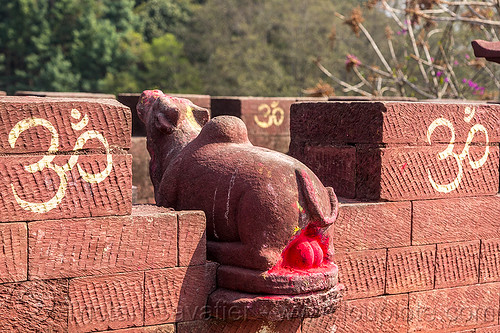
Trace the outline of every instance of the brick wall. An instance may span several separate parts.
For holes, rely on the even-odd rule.
[[[330,231],[336,251],[335,261],[339,266],[339,279],[347,288],[344,306],[331,316],[303,321],[302,332],[336,331],[345,332],[499,332],[500,276],[500,200],[498,181],[499,159],[498,154],[500,105],[372,102],[359,103],[300,103],[291,107],[291,154],[309,165],[326,185],[333,186],[337,193],[350,199],[343,199],[335,225]],[[459,159],[463,164],[463,175],[456,189],[447,193],[436,191],[429,181],[429,174],[444,184],[452,183],[459,170],[453,155],[443,161],[438,160],[437,154],[447,148],[450,141],[450,130],[443,126],[436,128],[428,141],[429,126],[436,118],[446,118],[452,123],[455,134],[453,152],[458,156],[464,149],[470,129],[477,124],[483,125],[488,134],[488,143],[483,133],[476,133],[469,150],[472,161],[479,161],[488,145],[488,158],[480,168],[472,168],[467,158]],[[475,111],[474,119],[464,122],[471,110]]]

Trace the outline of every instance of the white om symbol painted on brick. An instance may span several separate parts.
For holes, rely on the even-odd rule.
[[[99,140],[105,148],[106,152],[106,168],[101,172],[96,174],[88,173],[82,168],[78,162],[79,155],[72,155],[69,159],[67,163],[61,166],[54,163],[53,162],[59,147],[59,135],[56,129],[48,120],[41,118],[28,118],[18,122],[10,131],[8,139],[12,148],[14,148],[18,139],[23,132],[29,129],[37,126],[41,126],[45,128],[50,132],[51,136],[50,146],[47,150],[48,155],[43,156],[38,162],[28,165],[24,167],[25,171],[32,173],[41,172],[46,168],[52,170],[58,175],[60,180],[58,189],[54,196],[47,202],[37,203],[24,200],[19,196],[13,183],[11,186],[16,202],[25,210],[37,213],[45,213],[55,208],[60,204],[66,193],[68,182],[67,172],[72,170],[76,166],[80,175],[85,182],[92,183],[99,183],[108,177],[112,170],[113,162],[108,143],[102,134],[97,131],[87,131],[83,133],[77,138],[73,151],[77,151],[82,149],[88,140],[93,139]],[[80,120],[82,114],[76,109],[71,109],[71,118],[80,121],[76,124],[72,123],[71,126],[74,130],[79,131],[83,129],[89,122],[87,114]]]
[[[447,148],[437,155],[438,160],[443,160],[452,157],[455,159],[458,165],[458,172],[454,180],[447,184],[438,184],[432,177],[430,170],[428,170],[428,177],[431,184],[436,191],[444,193],[448,193],[457,189],[462,180],[463,174],[463,161],[467,158],[470,165],[473,169],[477,169],[483,166],[487,160],[489,155],[489,139],[487,130],[483,125],[479,124],[472,126],[468,134],[465,146],[461,153],[457,154],[453,152],[455,140],[455,131],[452,123],[447,118],[438,118],[432,122],[427,131],[427,140],[430,145],[431,143],[431,137],[435,129],[440,126],[445,126],[451,131],[451,137]],[[476,133],[481,132],[485,135],[485,151],[481,159],[474,161],[471,157],[469,153],[470,146]],[[475,108],[466,107],[464,121],[468,123],[472,120],[475,114]]]
[[[275,126],[279,126],[283,123],[284,119],[284,110],[279,106],[279,102],[276,101],[271,103],[271,106],[266,104],[262,104],[258,107],[258,111],[265,111],[262,115],[265,120],[261,121],[257,115],[254,116],[254,120],[259,127],[264,128],[268,128],[274,124]]]

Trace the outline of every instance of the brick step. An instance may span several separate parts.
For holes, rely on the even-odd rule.
[[[326,102],[306,103],[295,103],[291,109],[291,135],[290,154],[309,166],[327,186],[332,186],[338,195],[350,198],[391,201],[442,198],[496,194],[499,190],[499,150],[500,132],[499,128],[500,106],[491,104],[388,102]]]
[[[17,96],[31,96],[44,97],[67,98],[78,98],[107,99],[116,99],[116,96],[112,94],[97,93],[77,92],[59,92],[37,91],[16,91],[14,95]]]

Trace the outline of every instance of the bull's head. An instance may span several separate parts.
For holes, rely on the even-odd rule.
[[[209,119],[209,114],[208,110],[197,106],[187,99],[167,96],[161,90],[146,90],[142,94],[137,105],[137,112],[141,121],[145,124],[148,138],[147,147],[151,157],[150,168],[150,174],[152,182],[156,191],[165,169],[174,156],[184,147],[198,135],[202,127]],[[157,159],[155,155],[163,156],[163,159]]]

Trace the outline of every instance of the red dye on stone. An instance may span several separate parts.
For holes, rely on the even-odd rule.
[[[308,275],[308,274],[331,270],[334,265],[326,255],[328,252],[328,238],[320,233],[320,228],[309,225],[303,229],[301,233],[295,237],[283,251],[281,260],[267,273],[274,274],[287,275],[291,274]]]

